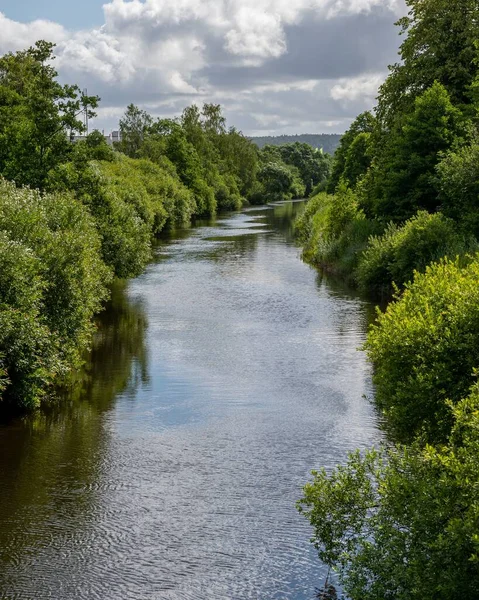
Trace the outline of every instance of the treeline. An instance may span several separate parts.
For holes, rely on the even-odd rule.
[[[384,414],[392,442],[385,449],[352,454],[346,464],[329,473],[316,471],[299,504],[314,527],[314,542],[322,560],[337,572],[346,594],[353,600],[405,599],[470,600],[479,597],[479,394],[477,379],[479,364],[479,141],[478,120],[479,98],[479,5],[476,0],[407,0],[409,15],[399,21],[404,39],[401,48],[401,63],[394,65],[380,91],[375,112],[361,114],[342,138],[325,191],[313,196],[296,227],[307,259],[345,277],[367,291],[393,299],[370,330],[365,348],[373,365],[377,405]]]
[[[269,201],[306,197],[316,185],[325,184],[331,170],[331,157],[304,143],[296,143],[279,146],[265,146],[260,150],[247,138],[233,127],[227,129],[220,105],[205,104],[201,110],[195,105],[186,108],[179,119],[154,119],[145,111],[131,104],[120,122],[122,141],[117,145],[117,149],[131,158],[143,158],[168,169],[173,167],[181,182],[193,192],[195,203],[195,215],[212,215],[218,210],[228,210],[239,209],[245,203],[257,204]]]
[[[324,152],[332,155],[336,150],[340,142],[342,136],[338,134],[298,134],[294,135],[262,136],[249,138],[260,148],[264,147],[266,145],[272,145],[279,146],[298,142],[308,144],[314,148],[320,149]]]
[[[217,211],[239,209],[242,205],[304,196],[330,176],[330,157],[301,143],[260,150],[236,129],[227,127],[219,105],[189,106],[178,119],[156,119],[131,104],[120,122],[122,142],[113,150],[98,131],[88,135],[83,142],[70,143],[71,133],[83,131],[83,115],[93,118],[100,98],[84,95],[76,85],[60,85],[54,66],[53,44],[42,41],[30,49],[0,57],[0,409],[32,409],[81,364],[92,338],[93,318],[108,297],[111,279],[139,275],[151,257],[153,237],[165,229],[188,225],[196,217],[214,215]]]

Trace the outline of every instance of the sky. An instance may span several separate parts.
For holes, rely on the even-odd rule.
[[[357,114],[374,106],[378,87],[387,75],[387,66],[398,61],[399,30],[393,23],[407,12],[402,0],[83,0],[0,0],[0,54],[26,48],[40,38],[57,43],[55,66],[63,83],[76,83],[102,99],[92,126],[107,131],[116,129],[127,104],[134,103],[156,117],[178,116],[186,105],[212,102],[222,104],[229,125],[233,125],[247,135],[272,135],[310,133],[343,133]]]

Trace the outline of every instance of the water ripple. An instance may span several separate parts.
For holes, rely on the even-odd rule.
[[[158,261],[128,287],[128,297],[145,311],[144,321],[121,304],[114,341],[107,347],[117,381],[102,375],[102,363],[80,400],[68,402],[58,415],[25,422],[0,431],[0,484],[5,492],[0,503],[0,598],[7,600],[311,600],[325,573],[309,542],[311,531],[294,507],[311,469],[330,468],[355,447],[366,447],[379,439],[375,411],[363,395],[372,395],[370,370],[359,347],[364,343],[369,307],[361,300],[330,287],[299,259],[299,251],[289,242],[291,219],[298,205],[285,203],[265,208],[254,208],[185,233],[158,248]],[[137,329],[142,322],[148,322],[148,330]]]

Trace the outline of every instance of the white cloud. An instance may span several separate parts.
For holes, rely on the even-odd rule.
[[[100,29],[89,32],[79,32],[66,41],[61,42],[58,46],[58,61],[57,66],[65,72],[72,69],[77,72],[83,72],[109,83],[117,80],[122,81],[128,81],[136,73],[136,66],[132,57],[116,37],[109,35]]]
[[[376,8],[380,8],[388,10],[398,15],[402,14],[404,11],[404,0],[331,0],[325,4],[327,4],[327,15],[329,19],[341,14],[348,14],[369,13]],[[317,0],[322,4],[322,0]]]
[[[46,20],[36,20],[27,24],[17,22],[7,18],[4,14],[0,12],[0,53],[21,50],[34,44],[37,40],[44,39],[55,42],[60,42],[68,38],[68,32],[60,25]]]
[[[238,11],[236,16],[234,28],[230,29],[225,33],[225,48],[232,54],[243,56],[251,56],[263,58],[267,58],[272,57],[276,58],[282,55],[286,50],[287,46],[280,19],[277,15],[271,14],[256,10],[250,10],[245,7]]]
[[[75,82],[104,98],[99,116],[110,123],[129,101],[170,116],[191,101],[213,100],[224,104],[234,124],[244,129],[276,128],[289,131],[296,126],[310,127],[317,132],[319,126],[340,128],[367,102],[372,103],[383,76],[364,74],[382,68],[393,59],[391,48],[395,51],[398,43],[388,41],[388,49],[384,54],[384,31],[392,31],[392,23],[403,8],[403,0],[111,0],[104,5],[105,22],[102,27],[85,31],[69,31],[59,24],[41,20],[19,24],[0,13],[0,53],[22,49],[31,45],[40,38],[57,43],[57,59],[55,65],[64,81]],[[348,24],[348,33],[341,37],[342,23]]]
[[[331,88],[330,95],[335,100],[345,102],[355,102],[359,100],[372,104],[376,98],[379,87],[385,81],[386,73],[376,73],[345,79],[341,79]]]
[[[317,18],[333,18],[339,15],[351,15],[369,12],[376,8],[398,11],[404,0],[174,0],[143,0],[113,0],[104,6],[106,30],[120,36],[133,30],[141,31],[149,37],[156,31],[159,35],[165,27],[176,26],[187,23],[206,29],[223,39],[224,48],[232,54],[247,57],[276,58],[287,52],[287,42],[284,29],[286,25],[298,24],[306,13],[313,11]]]

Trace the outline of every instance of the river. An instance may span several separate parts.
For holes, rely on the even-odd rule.
[[[181,231],[157,244],[155,258],[141,277],[113,288],[113,297],[102,317],[88,366],[58,405],[0,427],[0,599],[5,600],[221,600],[310,600],[326,575],[310,542],[311,528],[294,507],[311,470],[344,462],[348,450],[373,445],[381,436],[373,407],[365,397],[372,394],[370,369],[360,348],[371,316],[371,305],[324,278],[302,262],[292,239],[292,221],[303,203],[287,202],[247,210]]]

